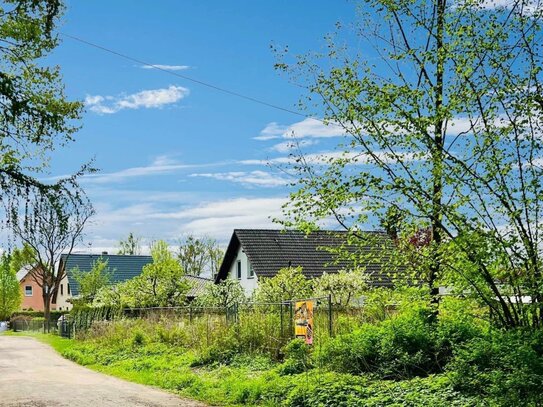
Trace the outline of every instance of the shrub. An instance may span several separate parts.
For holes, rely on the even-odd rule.
[[[472,339],[462,347],[456,350],[454,359],[449,366],[456,388],[469,394],[480,394],[492,399],[499,405],[541,405],[543,398],[541,391],[543,387],[543,331],[530,331],[516,330],[508,332],[494,331],[483,337]]]
[[[373,373],[382,378],[393,379],[402,379],[427,375],[440,372],[452,356],[452,348],[480,334],[480,330],[469,321],[463,322],[456,319],[446,319],[436,322],[430,310],[424,307],[414,307],[413,309],[405,311],[395,317],[378,323],[362,325],[351,333],[340,335],[324,343],[316,355],[316,365],[338,372],[354,374]]]
[[[313,367],[311,356],[311,350],[310,346],[306,344],[304,340],[300,339],[294,339],[285,346],[283,350],[285,357],[285,362],[278,368],[281,375],[289,375],[301,373]]]

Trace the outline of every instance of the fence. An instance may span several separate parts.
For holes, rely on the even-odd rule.
[[[95,322],[123,319],[140,319],[148,321],[167,321],[172,322],[198,337],[206,337],[205,345],[209,346],[215,333],[225,329],[233,329],[240,340],[242,334],[244,342],[250,346],[261,346],[264,342],[269,352],[277,352],[281,347],[295,336],[294,322],[296,301],[300,300],[277,303],[245,303],[227,307],[198,307],[189,305],[181,307],[132,308],[122,309],[107,307],[85,309],[72,312],[57,328],[58,333],[69,338],[78,332],[86,332]],[[330,297],[304,299],[313,303],[313,324],[311,328],[316,340],[325,337],[334,335],[334,309]]]
[[[345,311],[333,305],[330,296],[277,303],[245,303],[227,307],[198,307],[189,305],[181,307],[134,308],[122,309],[111,307],[98,307],[73,311],[65,317],[49,324],[44,321],[33,321],[21,320],[13,321],[12,329],[16,331],[39,331],[52,332],[69,339],[78,333],[84,333],[96,323],[104,321],[125,320],[143,320],[147,322],[160,322],[167,327],[184,330],[189,337],[200,338],[202,346],[209,346],[217,341],[216,336],[228,332],[250,349],[257,349],[277,354],[283,346],[295,337],[295,325],[296,303],[301,301],[312,302],[311,339],[318,342],[327,337],[334,336],[337,331],[335,321],[339,312],[346,316]]]

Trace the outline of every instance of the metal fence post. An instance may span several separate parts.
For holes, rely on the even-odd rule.
[[[330,337],[333,337],[333,324],[332,320],[333,316],[332,311],[332,301],[331,294],[329,294],[328,297],[328,308],[329,326],[329,333]]]
[[[293,304],[292,300],[289,301],[290,311],[290,319],[289,326],[291,327],[290,332],[290,336],[292,339],[295,335],[294,321]]]

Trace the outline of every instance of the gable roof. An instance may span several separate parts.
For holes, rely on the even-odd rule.
[[[186,297],[190,299],[196,298],[204,292],[207,285],[213,282],[213,280],[199,276],[191,275],[184,275],[183,277],[187,280],[190,285],[191,283],[191,289],[187,292]]]
[[[71,255],[62,254],[60,262],[60,267],[66,271],[72,295],[75,296],[79,295],[79,285],[72,275],[71,270],[77,267],[82,272],[90,272],[94,263],[100,259],[108,261],[108,267],[111,272],[111,283],[114,284],[120,283],[140,275],[144,266],[152,262],[152,256],[126,255],[70,254]]]
[[[337,255],[324,248],[338,249],[343,248],[352,253],[376,254],[376,258],[363,265],[373,284],[378,285],[390,285],[390,281],[383,269],[383,264],[389,257],[392,240],[383,232],[361,232],[368,236],[368,242],[357,245],[351,245],[347,244],[348,233],[344,231],[316,231],[307,235],[300,231],[292,230],[246,229],[235,229],[232,236],[215,282],[226,278],[240,248],[244,251],[253,267],[254,272],[260,277],[274,277],[281,268],[301,266],[303,274],[307,277],[320,277],[324,272],[333,273],[346,269],[352,268],[351,263],[346,260],[338,260]]]

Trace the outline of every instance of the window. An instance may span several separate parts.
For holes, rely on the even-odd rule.
[[[33,287],[31,286],[25,286],[25,297],[26,295],[28,297],[33,296]]]
[[[67,294],[70,295],[71,294],[70,285],[71,284],[67,283]]]
[[[61,284],[60,287],[60,294],[63,295],[64,295],[63,286],[63,284]]]
[[[254,270],[252,265],[249,261],[248,263],[248,278],[254,278]]]
[[[240,279],[241,279],[241,260],[238,260],[237,263],[237,278]]]

